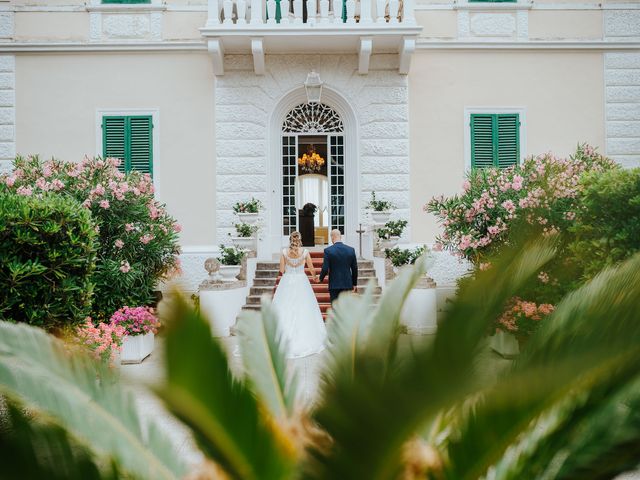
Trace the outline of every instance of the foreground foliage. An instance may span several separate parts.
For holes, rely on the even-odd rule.
[[[433,340],[409,351],[399,349],[399,316],[404,300],[424,270],[424,258],[404,270],[386,290],[379,304],[373,307],[371,287],[361,296],[342,296],[330,316],[329,347],[322,366],[320,394],[315,404],[303,403],[294,372],[289,372],[274,312],[266,302],[261,313],[248,312],[238,323],[243,370],[232,375],[225,351],[210,335],[209,324],[178,297],[169,308],[165,382],[156,389],[171,411],[191,429],[198,444],[211,463],[202,473],[236,479],[453,479],[607,479],[636,466],[640,453],[640,373],[636,370],[640,357],[640,254],[601,274],[562,300],[541,328],[534,334],[520,358],[493,383],[479,382],[478,365],[486,348],[484,333],[510,298],[536,276],[541,267],[557,255],[557,243],[548,237],[509,250],[493,262],[494,268],[478,273],[477,279],[464,285]],[[10,333],[0,351],[0,371],[12,372],[5,350],[15,351],[33,331],[5,324],[2,330]],[[118,465],[140,474],[130,456],[117,455],[122,445],[95,439]],[[77,428],[74,417],[42,400],[42,407],[71,431]],[[0,380],[3,391],[29,398],[30,392],[5,374]],[[149,453],[151,459],[164,458],[153,444]],[[89,405],[77,404],[75,411],[88,412]],[[27,370],[20,377],[34,379]],[[55,389],[49,383],[39,390]]]

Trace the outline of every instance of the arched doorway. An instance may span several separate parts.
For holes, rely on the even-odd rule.
[[[329,231],[335,228],[344,233],[347,223],[347,214],[345,206],[346,167],[345,156],[345,134],[343,121],[339,113],[331,107],[323,103],[300,103],[291,109],[283,119],[281,133],[282,142],[281,157],[282,187],[281,217],[282,221],[282,236],[287,237],[293,230],[300,230],[307,246],[327,244]],[[313,218],[300,216],[299,211],[309,204],[313,204],[316,208]]]

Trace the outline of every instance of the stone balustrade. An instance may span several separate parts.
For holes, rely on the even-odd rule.
[[[309,28],[317,25],[344,28],[355,25],[379,26],[404,24],[409,25],[416,25],[413,9],[413,0],[237,0],[209,0],[207,28],[225,26],[236,28],[246,25],[253,27],[260,25]]]

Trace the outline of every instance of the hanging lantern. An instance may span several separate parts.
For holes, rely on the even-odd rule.
[[[319,74],[313,70],[307,75],[307,78],[304,84],[307,95],[308,103],[319,103],[321,99],[322,90],[323,82],[320,78]]]

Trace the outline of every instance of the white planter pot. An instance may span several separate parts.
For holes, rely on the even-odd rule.
[[[123,341],[123,346],[120,355],[121,364],[141,363],[146,357],[150,355],[154,348],[154,333],[148,333],[143,335],[137,335],[133,336],[129,335],[124,336]]]
[[[236,214],[241,222],[249,224],[254,224],[258,221],[259,213],[238,213]]]
[[[236,280],[236,278],[239,274],[241,269],[241,265],[220,265],[219,272],[222,277],[222,281],[228,282],[232,282]]]
[[[256,237],[232,237],[231,239],[234,245],[236,245],[238,248],[250,250],[255,250],[255,243]]]
[[[381,247],[385,249],[390,249],[394,247],[398,242],[400,237],[394,236],[393,236],[388,239],[382,239],[380,240],[381,244]]]
[[[490,345],[491,349],[500,355],[505,358],[514,358],[520,353],[518,341],[514,335],[505,332],[499,329],[493,336],[489,337]]]
[[[389,219],[391,215],[391,212],[387,211],[372,211],[370,212],[373,222],[378,224],[382,224],[386,223]]]
[[[422,335],[435,334],[437,329],[437,301],[435,288],[413,288],[409,294],[401,312],[400,321],[401,325],[406,326],[408,335]]]

